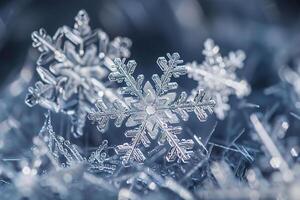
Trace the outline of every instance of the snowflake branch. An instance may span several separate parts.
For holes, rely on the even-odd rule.
[[[115,81],[122,84],[123,80],[127,86],[128,87],[123,87],[121,90],[122,94],[129,94],[137,96],[139,99],[143,100],[144,98],[142,92],[141,93],[142,83],[145,77],[142,75],[138,75],[137,80],[135,80],[135,78],[131,75],[133,74],[137,64],[134,60],[130,60],[126,65],[125,62],[125,58],[121,60],[121,59],[118,58],[114,60],[114,67],[117,71],[110,73],[109,78],[111,81]]]
[[[128,137],[132,137],[133,139],[133,141],[131,145],[126,145],[126,143],[123,145],[119,145],[117,148],[117,153],[119,153],[119,154],[123,151],[125,151],[126,152],[124,156],[121,158],[123,159],[122,163],[125,165],[127,165],[132,158],[133,156],[133,159],[139,162],[143,162],[146,159],[142,152],[137,148],[138,144],[142,141],[143,145],[146,147],[148,147],[150,142],[146,135],[145,135],[147,120],[149,117],[150,116],[146,116],[145,119],[138,129],[132,131],[126,132],[125,136]]]
[[[176,79],[177,78],[181,75],[185,75],[187,72],[185,66],[179,66],[177,65],[183,63],[183,60],[180,60],[180,55],[177,53],[173,53],[172,55],[168,53],[167,56],[169,60],[167,61],[165,57],[160,57],[157,59],[157,63],[163,72],[162,76],[160,77],[156,74],[155,73],[152,77],[153,82],[154,81],[156,89],[158,95],[161,95],[170,90],[176,89],[179,85],[175,82],[170,82],[173,75]]]
[[[175,101],[171,106],[170,104],[170,109],[174,112],[180,115],[184,121],[187,121],[189,116],[187,112],[194,112],[197,116],[200,121],[204,121],[206,120],[208,115],[206,112],[206,110],[211,114],[215,105],[215,101],[210,98],[209,99],[205,96],[205,92],[203,90],[199,90],[193,100],[187,100],[187,94],[183,91],[177,101]]]
[[[161,118],[156,116],[156,120],[161,128],[161,129],[163,133],[167,138],[167,140],[171,147],[172,147],[176,150],[177,154],[176,155],[184,162],[185,162],[190,159],[190,156],[188,154],[188,153],[184,147],[179,144],[179,140],[175,134],[176,134],[177,131],[178,133],[178,129],[170,127],[160,119]],[[179,131],[181,131],[180,129]]]
[[[52,41],[51,37],[48,35],[44,29],[40,29],[39,31],[36,31],[32,33],[33,45],[33,47],[37,48],[42,52],[46,52],[49,50],[54,53],[54,58],[59,62],[63,62],[68,66],[72,66],[73,64],[65,55],[60,49],[56,48]]]
[[[104,132],[107,128],[109,121],[109,119],[115,119],[115,123],[116,127],[120,127],[125,119],[125,118],[129,116],[132,111],[127,108],[121,101],[117,100],[111,105],[111,103],[108,108],[108,105],[101,99],[97,101],[95,105],[97,110],[93,109],[90,110],[92,111],[88,113],[88,119],[97,124],[97,128],[100,132]]]

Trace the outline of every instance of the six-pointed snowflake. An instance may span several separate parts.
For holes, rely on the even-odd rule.
[[[188,120],[190,112],[194,112],[200,121],[204,121],[208,118],[208,113],[212,113],[215,102],[206,96],[204,92],[200,90],[194,98],[190,100],[187,99],[187,94],[183,92],[176,98],[177,94],[170,91],[177,89],[178,84],[170,81],[172,77],[177,78],[182,75],[186,74],[186,67],[179,65],[183,62],[178,53],[171,54],[167,54],[168,60],[164,57],[159,57],[157,63],[163,72],[161,76],[154,74],[152,78],[154,86],[148,81],[143,85],[144,75],[138,75],[136,79],[133,75],[137,63],[132,59],[126,64],[124,59],[115,59],[114,71],[110,73],[109,78],[111,81],[115,81],[119,83],[125,83],[125,86],[121,88],[121,92],[124,96],[126,104],[116,100],[113,104],[109,104],[102,100],[99,100],[96,105],[97,109],[88,114],[88,118],[97,124],[98,130],[104,131],[107,126],[110,119],[114,119],[116,127],[120,127],[126,120],[125,126],[133,128],[126,131],[125,136],[132,139],[130,143],[125,143],[116,147],[117,154],[122,155],[123,164],[125,165],[132,161],[143,162],[146,158],[142,151],[141,146],[148,148],[151,143],[150,139],[154,140],[158,138],[158,144],[162,145],[166,142],[171,146],[166,156],[166,161],[173,161],[177,158],[183,162],[187,162],[192,152],[193,144],[193,140],[189,139],[179,139],[177,135],[181,133],[182,128],[178,125],[180,121],[179,117],[184,121]]]
[[[205,61],[201,64],[194,62],[187,65],[187,70],[188,76],[198,82],[198,88],[194,92],[201,88],[205,89],[208,95],[212,96],[216,103],[214,111],[219,119],[224,119],[227,111],[230,109],[230,105],[228,103],[230,95],[235,94],[239,98],[249,94],[250,92],[250,87],[245,80],[239,80],[235,72],[237,68],[243,68],[243,62],[245,58],[244,51],[230,52],[228,57],[223,57],[219,52],[219,47],[214,44],[213,40],[207,39],[204,44],[205,49],[203,50],[203,54],[205,57]]]
[[[82,129],[84,127],[86,116],[89,111],[92,104],[103,95],[113,100],[117,98],[112,91],[106,88],[103,80],[111,69],[110,67],[113,63],[112,59],[116,57],[129,57],[129,48],[131,44],[130,39],[117,37],[113,41],[109,41],[108,37],[102,30],[91,30],[89,23],[89,18],[85,10],[80,10],[75,19],[75,24],[73,28],[65,26],[58,29],[53,37],[49,36],[44,29],[32,33],[33,46],[39,50],[41,54],[37,62],[37,71],[41,79],[34,86],[29,88],[29,93],[26,98],[27,105],[33,106],[38,104],[52,111],[65,113],[71,116],[72,130],[75,136],[80,136],[83,134]]]

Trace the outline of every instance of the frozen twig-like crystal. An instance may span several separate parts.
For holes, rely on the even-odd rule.
[[[211,171],[217,182],[219,186],[219,187],[224,188],[229,187],[227,186],[235,185],[236,181],[236,180],[230,168],[226,162],[222,161],[218,162],[216,162],[212,163],[211,170]]]
[[[116,165],[114,164],[110,164],[109,161],[111,160],[108,156],[106,152],[106,151],[108,148],[108,141],[106,140],[105,139],[99,147],[98,147],[96,151],[92,152],[88,159],[89,167],[88,166],[89,171],[94,171],[99,172],[103,171],[104,172],[110,173],[112,174],[116,169]]]
[[[125,99],[126,105],[116,101],[112,104],[108,104],[101,100],[97,102],[96,106],[97,110],[93,110],[87,117],[97,124],[97,128],[101,131],[105,130],[110,119],[115,120],[115,125],[119,127],[126,121],[125,125],[133,128],[125,132],[125,137],[132,138],[131,143],[125,143],[116,147],[116,153],[122,155],[123,163],[125,165],[132,161],[143,162],[146,158],[142,151],[141,146],[146,148],[150,146],[151,140],[158,139],[159,146],[166,142],[171,146],[166,156],[166,161],[173,161],[177,158],[186,163],[190,158],[191,150],[194,144],[192,139],[179,139],[177,135],[181,133],[182,127],[173,125],[180,123],[179,115],[185,122],[189,117],[189,113],[194,112],[200,121],[204,121],[208,118],[208,113],[212,113],[215,102],[205,95],[204,91],[198,91],[197,95],[192,99],[188,101],[187,94],[183,92],[176,98],[177,94],[170,91],[177,89],[177,82],[171,82],[172,77],[178,78],[180,76],[186,74],[186,70],[185,66],[179,65],[183,62],[177,52],[173,54],[167,54],[167,59],[164,57],[159,57],[157,63],[163,72],[161,76],[155,73],[152,77],[155,87],[148,81],[143,85],[144,75],[138,75],[136,79],[133,75],[137,63],[131,59],[126,65],[125,60],[115,59],[114,72],[110,73],[109,77],[111,81],[115,81],[119,83],[125,83],[125,86],[120,89]]]
[[[208,95],[212,96],[216,103],[214,111],[219,119],[224,119],[226,115],[226,111],[230,110],[229,99],[229,95],[235,95],[240,98],[250,93],[250,87],[246,81],[238,78],[236,74],[236,70],[242,68],[245,55],[243,51],[231,52],[229,53],[228,57],[223,57],[219,52],[219,47],[215,45],[213,40],[207,39],[204,44],[204,49],[202,53],[206,57],[202,64],[199,64],[195,62],[187,64],[187,70],[188,76],[198,82],[198,88],[194,91],[197,91],[200,87],[206,90]]]
[[[109,41],[108,36],[102,31],[98,29],[92,30],[89,25],[89,17],[85,10],[80,10],[75,18],[75,23],[73,28],[64,26],[58,29],[53,37],[49,36],[43,28],[32,33],[33,47],[37,48],[41,53],[37,63],[37,71],[41,81],[36,82],[35,87],[29,87],[29,93],[26,98],[27,105],[32,106],[39,105],[53,111],[66,113],[71,116],[72,130],[75,136],[80,136],[83,134],[82,129],[85,124],[86,115],[90,110],[90,106],[98,99],[103,96],[113,101],[117,98],[114,92],[106,87],[103,80],[111,69],[113,63],[112,59],[119,57],[130,57],[129,47],[131,46],[131,41],[126,38],[117,37],[113,41]]]
[[[282,98],[285,103],[290,107],[295,108],[299,111],[300,105],[300,85],[299,87],[300,81],[300,66],[298,66],[294,68],[287,66],[283,67],[279,70],[279,75],[282,81],[281,83],[269,88],[265,91],[265,93],[270,94],[274,94]]]
[[[61,136],[58,136],[54,133],[52,125],[50,116],[49,115],[46,119],[45,123],[39,134],[43,141],[47,144],[49,153],[53,156],[57,163],[61,164],[61,168],[62,167],[70,166],[75,163],[79,163],[84,161],[84,159],[80,153],[78,148],[77,146],[70,143],[70,141],[66,140]],[[63,159],[65,159],[65,162],[63,162]]]
[[[260,138],[262,142],[266,148],[271,157],[270,163],[273,168],[278,168],[281,172],[285,180],[289,180],[293,178],[293,174],[289,167],[288,163],[285,160],[279,150],[275,144],[267,131],[263,125],[258,118],[256,114],[252,114],[250,117],[250,120],[253,125],[256,132]]]
[[[100,146],[96,150],[92,152],[88,158],[87,158],[81,154],[79,147],[71,143],[70,141],[66,140],[61,136],[56,135],[54,131],[52,126],[50,114],[48,114],[45,121],[44,125],[40,131],[39,136],[42,140],[47,146],[47,150],[51,157],[55,159],[55,163],[61,167],[69,167],[75,164],[87,164],[87,169],[90,171],[113,173],[116,168],[115,164],[110,163],[111,159],[107,155],[106,151],[108,147],[108,141],[104,140]]]
[[[281,72],[280,75],[282,79],[283,80],[287,82],[292,86],[299,97],[300,97],[300,85],[299,87],[300,81],[300,67],[296,67],[296,69],[294,70],[288,67],[283,67],[280,72]]]

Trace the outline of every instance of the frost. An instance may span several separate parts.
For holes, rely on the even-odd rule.
[[[113,91],[106,88],[104,81],[111,69],[112,60],[116,57],[129,57],[129,48],[132,42],[126,38],[117,37],[113,41],[109,41],[108,37],[103,31],[98,29],[92,31],[89,25],[89,18],[85,10],[80,10],[75,18],[75,23],[73,28],[65,26],[58,29],[53,37],[49,36],[43,28],[32,33],[33,47],[37,48],[41,54],[37,62],[37,71],[41,81],[36,82],[35,86],[29,88],[29,93],[26,98],[26,104],[31,107],[38,104],[47,109],[57,112],[63,112],[71,116],[72,131],[75,136],[80,136],[83,134],[82,129],[84,127],[87,113],[90,111],[90,106],[96,102],[96,100],[103,96],[113,100],[117,98]]]
[[[50,113],[46,115],[46,119],[44,125],[39,133],[39,138],[48,146],[47,151],[51,156],[55,162],[57,166],[62,167],[69,167],[78,164],[82,164],[87,163],[89,171],[98,172],[106,172],[111,174],[115,171],[116,167],[111,157],[109,157],[107,152],[108,148],[108,141],[104,140],[100,146],[96,150],[92,152],[88,158],[82,155],[80,148],[74,144],[72,144],[69,140],[65,140],[62,136],[56,135],[53,129],[51,121]]]
[[[116,167],[118,163],[112,155],[111,158],[108,154],[108,141],[106,140],[105,139],[99,147],[98,147],[96,151],[92,152],[90,156],[88,157],[88,161],[89,165],[88,170],[94,172],[106,172],[112,174],[113,174],[116,169]]]
[[[228,57],[223,57],[219,52],[219,47],[214,44],[213,40],[207,39],[204,44],[204,49],[202,53],[206,57],[202,64],[199,64],[195,62],[187,64],[187,70],[188,76],[198,82],[198,88],[194,92],[201,88],[205,89],[208,95],[212,96],[216,103],[214,111],[219,119],[225,119],[226,113],[230,108],[229,102],[229,95],[235,95],[239,98],[249,94],[251,89],[247,82],[238,78],[236,74],[236,70],[242,68],[245,55],[243,51],[231,52],[229,53]]]
[[[113,104],[109,104],[100,99],[96,104],[97,110],[93,110],[89,113],[88,118],[97,124],[98,130],[103,132],[108,125],[110,120],[115,120],[115,126],[119,127],[125,122],[126,127],[132,128],[125,132],[125,136],[132,139],[130,143],[125,143],[116,147],[116,153],[122,155],[123,164],[126,165],[131,161],[143,162],[146,158],[140,146],[147,148],[150,147],[151,141],[158,138],[158,144],[161,145],[167,142],[171,146],[166,156],[166,160],[170,162],[176,160],[177,158],[183,162],[187,162],[190,158],[194,142],[190,139],[179,139],[178,136],[182,131],[182,127],[178,125],[180,122],[180,117],[183,121],[187,121],[189,117],[189,113],[194,112],[200,121],[204,121],[208,118],[208,113],[212,113],[215,102],[205,95],[205,93],[200,89],[193,99],[189,100],[187,95],[184,91],[178,96],[175,92],[170,91],[177,89],[178,85],[176,82],[171,82],[172,77],[176,78],[187,73],[184,65],[179,65],[183,63],[178,53],[171,54],[167,54],[168,58],[160,57],[157,59],[157,63],[163,72],[161,76],[155,73],[152,77],[155,87],[148,81],[143,85],[144,75],[139,75],[135,78],[133,74],[136,67],[136,62],[132,60],[125,63],[125,59],[115,59],[114,71],[110,73],[109,78],[111,81],[115,81],[119,83],[125,83],[125,86],[120,88],[121,92],[124,96],[126,104],[116,100]]]

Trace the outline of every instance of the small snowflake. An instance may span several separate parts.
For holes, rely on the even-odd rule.
[[[113,157],[109,157],[107,152],[108,150],[108,141],[106,140],[104,140],[100,146],[94,151],[91,153],[87,161],[88,161],[89,165],[88,170],[91,171],[102,172],[106,172],[111,174],[116,170],[116,166],[117,162],[116,163],[114,159],[113,161]]]
[[[51,121],[50,113],[46,114],[46,119],[42,128],[39,133],[38,137],[47,146],[46,150],[48,154],[55,162],[57,166],[62,167],[69,167],[75,164],[80,164],[84,163],[88,165],[87,166],[88,171],[97,172],[104,172],[112,174],[116,168],[116,162],[113,161],[113,157],[109,157],[107,152],[108,148],[108,141],[104,140],[100,146],[96,150],[92,152],[88,158],[82,155],[81,150],[77,145],[73,144],[68,140],[61,136],[56,134],[53,129]]]
[[[70,166],[74,164],[79,163],[84,161],[84,157],[80,154],[79,149],[76,145],[72,144],[71,143],[70,141],[66,140],[61,136],[56,135],[53,129],[50,116],[48,115],[44,124],[44,125],[39,133],[39,136],[46,145],[47,143],[48,150],[47,150],[51,155],[59,166],[61,167],[65,167]]]
[[[235,94],[239,98],[249,94],[250,92],[250,87],[245,80],[239,80],[237,76],[235,71],[243,67],[243,62],[245,58],[244,51],[230,52],[228,57],[222,57],[219,51],[219,47],[214,44],[213,40],[209,39],[204,42],[205,49],[203,50],[203,54],[205,57],[205,61],[201,64],[194,62],[187,65],[187,70],[188,76],[198,82],[198,87],[195,91],[199,88],[204,88],[207,92],[208,95],[212,96],[216,103],[214,111],[219,119],[224,119],[227,111],[230,109],[230,105],[228,104],[229,96]]]
[[[187,94],[183,92],[176,98],[177,94],[169,91],[177,89],[178,85],[176,82],[171,82],[172,77],[176,78],[187,73],[185,66],[179,66],[182,62],[178,53],[171,54],[167,54],[168,60],[164,57],[159,57],[157,63],[163,72],[162,76],[155,74],[151,77],[154,83],[154,86],[148,81],[143,85],[144,75],[138,75],[136,79],[133,75],[137,63],[132,59],[125,65],[125,59],[115,59],[115,71],[109,74],[109,80],[121,83],[125,82],[125,86],[121,88],[121,92],[124,96],[126,104],[117,100],[112,104],[107,104],[104,100],[99,100],[96,105],[97,110],[93,110],[88,116],[89,119],[96,123],[98,130],[104,131],[107,126],[110,119],[114,119],[116,127],[120,127],[126,120],[125,127],[132,127],[132,129],[125,131],[125,137],[132,138],[131,143],[125,143],[116,147],[116,153],[122,155],[123,163],[125,165],[132,161],[142,162],[146,159],[140,147],[141,145],[146,148],[150,146],[152,140],[157,139],[159,134],[158,144],[161,145],[167,142],[171,147],[166,156],[166,161],[173,161],[177,158],[184,162],[188,161],[192,152],[193,140],[187,139],[180,139],[176,136],[182,132],[182,127],[173,125],[180,123],[179,115],[183,121],[187,121],[189,117],[189,112],[194,112],[200,121],[206,121],[208,116],[207,112],[212,113],[215,102],[206,96],[203,91],[199,91],[192,101],[187,99]]]
[[[113,41],[109,41],[108,37],[102,30],[90,30],[88,13],[81,9],[75,18],[75,24],[73,28],[65,26],[58,29],[53,37],[49,36],[43,28],[32,33],[33,47],[37,48],[41,53],[37,63],[37,71],[41,79],[34,86],[29,88],[29,93],[26,98],[26,103],[31,107],[38,104],[43,107],[56,112],[62,112],[71,116],[72,130],[75,136],[80,136],[83,134],[82,129],[85,124],[86,115],[90,110],[90,105],[95,103],[97,99],[104,95],[114,100],[116,97],[112,91],[107,89],[103,80],[111,69],[110,67],[113,63],[112,59],[116,57],[129,57],[129,48],[131,44],[130,39],[117,37]]]

